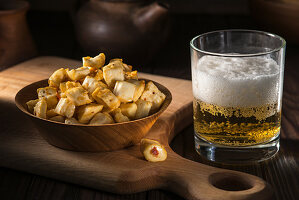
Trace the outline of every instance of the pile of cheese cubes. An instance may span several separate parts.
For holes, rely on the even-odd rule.
[[[132,66],[123,63],[121,59],[113,59],[105,66],[105,55],[101,53],[95,57],[83,57],[83,66],[76,69],[59,69],[52,74],[48,80],[49,86],[37,89],[37,93],[38,99],[28,101],[27,104],[29,111],[38,117],[68,124],[89,124],[93,125],[108,124],[118,122],[124,122],[142,118],[158,111],[166,97],[156,86],[152,81],[146,82],[143,80],[138,80],[137,71],[132,71]]]

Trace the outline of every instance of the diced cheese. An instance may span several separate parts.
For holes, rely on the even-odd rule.
[[[58,103],[55,109],[55,111],[57,114],[65,116],[65,117],[70,118],[74,115],[75,109],[75,105],[72,101],[67,98],[61,98]]]
[[[118,97],[121,102],[129,102],[133,101],[134,96],[135,92],[136,85],[132,83],[130,83],[126,81],[116,81],[116,82],[113,93]]]

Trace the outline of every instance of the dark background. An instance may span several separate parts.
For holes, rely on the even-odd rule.
[[[205,32],[224,29],[254,29],[272,31],[259,24],[252,18],[247,0],[170,0],[164,2],[169,3],[172,28],[170,37],[166,44],[151,62],[145,63],[140,66],[134,66],[137,70],[145,72],[186,79],[191,79],[190,65],[189,42],[194,36]],[[87,55],[77,43],[72,19],[76,10],[87,0],[27,0],[32,4],[27,16],[29,28],[39,51],[39,56],[57,56],[81,60],[81,57]],[[109,199],[126,199],[131,200],[146,199],[150,200],[154,199],[173,200],[181,198],[167,191],[155,190],[129,195],[119,195],[95,190],[18,171],[1,168],[0,173],[0,198],[9,199]],[[290,132],[295,133],[293,136],[285,136],[281,141],[281,150],[278,156],[266,163],[242,167],[234,166],[217,166],[250,173],[261,177],[275,187],[275,200],[295,200],[299,196],[298,192],[298,132],[299,122],[294,108],[287,105],[284,98],[283,128],[286,135]],[[287,42],[286,67],[286,75],[284,93],[299,101],[299,93],[289,90],[290,86],[298,88],[291,80],[298,79],[299,75],[299,47]],[[195,152],[192,137],[193,129],[192,124],[175,138],[171,147],[179,154],[189,159],[204,162]],[[295,116],[288,120],[286,116]],[[293,110],[295,114],[291,115]]]

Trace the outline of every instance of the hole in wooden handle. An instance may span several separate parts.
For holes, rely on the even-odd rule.
[[[219,189],[225,190],[228,191],[241,191],[251,189],[253,186],[253,184],[251,180],[244,176],[232,173],[226,172],[222,172],[218,173],[210,174],[209,179],[210,184]]]

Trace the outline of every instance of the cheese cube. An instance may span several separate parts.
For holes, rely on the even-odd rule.
[[[38,97],[39,99],[43,99],[44,98],[46,100],[48,109],[55,108],[55,106],[56,106],[58,102],[57,91],[55,87],[43,87],[45,88],[41,88],[37,89]]]
[[[145,81],[143,80],[140,81],[132,79],[127,81],[136,85],[135,93],[134,94],[133,101],[136,102],[142,94],[144,90],[145,86]]]
[[[60,83],[60,84],[59,88],[61,93],[65,93],[68,89],[76,87],[82,87],[80,83],[80,82],[71,81],[67,81],[67,82]]]
[[[31,100],[27,102],[26,103],[26,104],[28,108],[29,112],[33,113],[35,105],[36,105],[39,100],[40,99],[35,99],[37,100]]]
[[[58,103],[55,109],[55,112],[60,115],[65,116],[68,118],[70,118],[74,115],[75,109],[75,105],[72,101],[67,98],[61,98]]]
[[[97,113],[91,120],[89,124],[91,125],[95,125],[108,124],[114,123],[114,121],[110,114],[106,113]]]
[[[129,102],[133,101],[136,85],[125,81],[117,81],[115,85],[113,93],[118,97],[121,102]]]
[[[132,79],[138,80],[137,71],[133,71],[131,72],[125,72],[125,80],[129,80]]]
[[[79,122],[82,123],[87,123],[91,120],[90,119],[94,117],[94,115],[101,111],[103,109],[103,105],[95,104],[89,104],[87,105],[81,106],[78,110],[77,114]]]
[[[64,81],[68,78],[66,70],[63,68],[61,68],[57,70],[49,77],[48,82],[51,87],[52,85],[50,84],[53,84],[53,87],[58,87],[60,83]]]
[[[49,119],[50,120],[63,123],[65,122],[65,117],[60,115],[56,115],[58,116],[55,116]]]
[[[99,81],[92,77],[88,76],[86,76],[82,84],[83,88],[84,88],[90,93],[88,94],[92,94],[95,90],[97,88],[103,88],[101,89],[107,88],[107,85],[100,81]]]
[[[122,67],[117,65],[111,64],[110,64],[103,67],[103,77],[107,85],[111,88],[113,88],[115,84],[116,81],[123,81],[124,79],[124,72]]]
[[[90,73],[90,71],[88,67],[80,67],[80,68],[69,70],[66,71],[68,75],[69,78],[74,81],[77,80],[79,80],[85,78],[85,76],[89,75]]]
[[[110,109],[114,109],[119,107],[120,103],[119,99],[108,89],[104,89],[98,88],[92,93],[92,97],[100,104],[102,104],[110,108]]]
[[[123,60],[118,58],[114,58],[116,59],[111,59],[109,62],[109,64],[113,64],[117,66],[121,66],[125,72],[129,72],[132,71],[132,66],[128,65],[124,63],[123,64]]]
[[[99,69],[98,69],[95,76],[94,77],[95,79],[99,81],[102,80],[103,80],[103,71]]]
[[[121,104],[120,107],[122,113],[131,119],[134,119],[135,118],[136,110],[137,112],[137,107],[136,103],[128,103],[126,104]]]
[[[54,87],[59,87],[60,83],[64,81],[67,77],[67,74],[64,68],[59,68],[61,69],[56,70],[50,77],[48,80],[49,86]]]
[[[121,122],[126,122],[131,120],[127,117],[128,116],[123,115],[120,108],[118,108],[113,111],[114,117],[114,119],[115,121],[120,123]]]
[[[137,108],[135,116],[135,119],[138,119],[148,116],[152,106],[152,102],[141,100],[143,99],[138,99],[140,100],[136,101]]]
[[[66,118],[64,123],[67,124],[81,124],[74,118]]]
[[[105,55],[104,53],[100,53],[100,54],[94,57],[93,58],[88,56],[89,57],[83,57],[82,59],[84,68],[85,67],[90,67],[98,69],[104,66],[105,62]]]
[[[158,110],[162,104],[166,97],[154,84],[151,80],[150,82],[147,83],[144,91],[141,97],[142,100],[148,101],[152,102],[151,112],[154,112]]]
[[[49,109],[51,110],[47,110],[46,115],[47,115],[47,119],[51,118],[58,115],[57,114],[55,111],[55,109]]]
[[[79,106],[91,103],[93,101],[89,98],[88,93],[83,87],[73,87],[75,88],[68,89],[65,93],[67,97],[68,98],[77,106]]]
[[[39,100],[36,104],[34,108],[34,115],[36,115],[36,116],[41,118],[46,119],[47,106],[47,102],[46,102],[45,98],[41,98],[43,99],[39,99]]]

